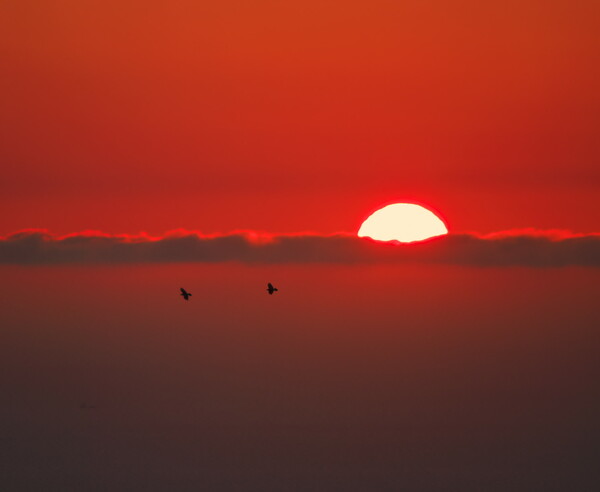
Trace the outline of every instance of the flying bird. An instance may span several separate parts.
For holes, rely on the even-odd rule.
[[[187,292],[184,288],[180,288],[181,294],[179,295],[183,296],[186,301],[188,301],[190,296],[192,296],[192,294]]]
[[[271,296],[274,292],[278,291],[278,289],[274,287],[271,283],[268,283],[267,291]]]

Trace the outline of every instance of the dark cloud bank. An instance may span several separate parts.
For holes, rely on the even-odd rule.
[[[468,234],[453,234],[414,244],[382,243],[345,234],[329,235],[304,234],[292,235],[264,235],[248,232],[214,235],[203,235],[195,232],[179,231],[160,237],[106,234],[85,232],[59,237],[42,230],[29,230],[15,233],[0,239],[0,263],[9,264],[128,263],[181,262],[214,262],[237,261],[247,263],[338,263],[342,264],[415,262],[481,266],[520,266],[549,267],[575,265],[600,267],[600,234],[578,235],[563,234],[559,235],[533,231],[498,234],[484,237]]]

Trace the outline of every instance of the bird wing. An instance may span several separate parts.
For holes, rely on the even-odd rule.
[[[270,283],[268,283],[268,289],[271,290],[273,289],[273,285]]]
[[[187,295],[187,293],[184,288],[180,288],[180,290],[183,295]]]

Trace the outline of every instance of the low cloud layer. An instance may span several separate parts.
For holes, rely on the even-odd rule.
[[[141,235],[111,235],[88,231],[59,237],[42,230],[26,230],[0,239],[0,264],[133,263],[182,262],[218,262],[235,261],[247,263],[338,263],[342,264],[415,262],[481,266],[516,266],[553,267],[573,265],[599,267],[600,263],[600,234],[575,235],[559,231],[511,231],[489,235],[484,237],[470,234],[452,234],[416,244],[382,243],[345,234],[329,235],[304,234],[292,235],[271,235],[246,232],[217,235],[203,235],[197,232],[179,231],[156,237]]]

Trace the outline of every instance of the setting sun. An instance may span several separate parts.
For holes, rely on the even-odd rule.
[[[356,234],[360,237],[370,237],[376,240],[387,241],[396,240],[402,242],[411,242],[424,240],[433,237],[447,234],[448,230],[442,220],[429,210],[419,205],[404,203],[397,203],[385,207],[376,211],[365,220]]]

